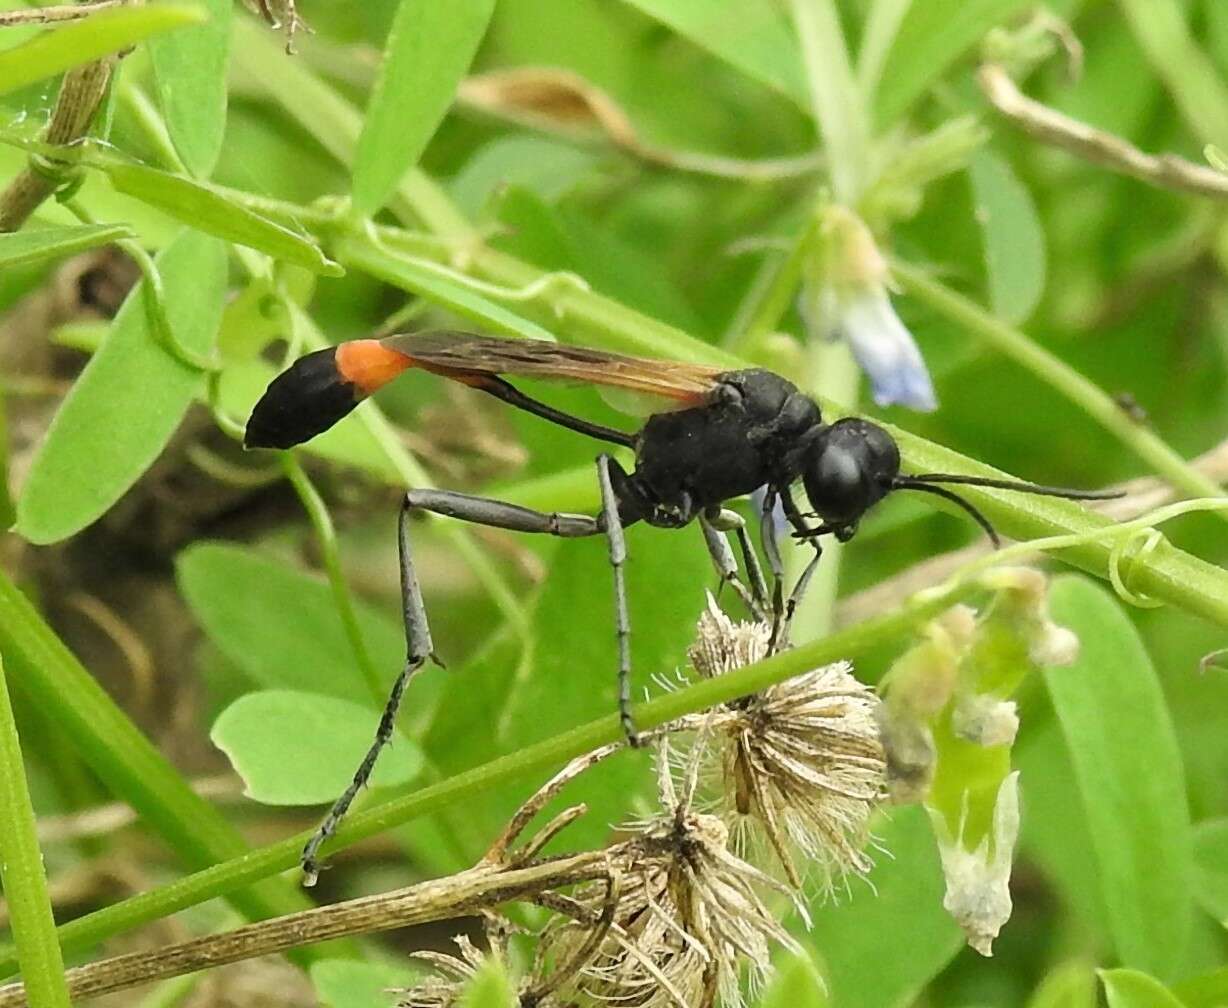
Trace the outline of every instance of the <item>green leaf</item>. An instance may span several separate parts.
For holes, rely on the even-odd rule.
[[[269,32],[248,17],[236,20],[233,64],[242,79],[278,104],[343,165],[352,165],[356,145],[362,129],[362,120],[356,108],[298,60],[287,60]],[[433,181],[417,168],[410,167],[399,181],[396,200],[391,207],[399,216],[422,221],[432,232],[462,239],[470,235],[469,223],[442,195]]]
[[[27,785],[24,761],[5,676],[3,659],[0,657],[0,820],[5,826],[0,832],[0,885],[4,893],[18,958],[30,1003],[38,1008],[69,1008],[70,1002],[64,978],[64,964],[56,932],[34,812]]]
[[[1228,88],[1214,64],[1201,47],[1188,26],[1185,5],[1178,0],[1118,0],[1118,5],[1156,74],[1164,81],[1180,113],[1203,142],[1221,146],[1228,145]]]
[[[798,1008],[803,1005],[812,1008],[827,1004],[827,991],[821,972],[811,957],[805,954],[784,953],[776,957],[773,963],[774,969],[770,982],[756,1002],[756,1008]]]
[[[4,390],[0,387],[0,531],[9,530],[16,518],[16,512],[9,485],[10,451],[6,403]]]
[[[1175,985],[1174,991],[1185,1008],[1221,1008],[1228,1003],[1228,966],[1217,969],[1188,978]]]
[[[943,909],[944,882],[927,815],[918,805],[893,810],[890,818],[874,826],[878,844],[886,853],[878,855],[867,886],[854,885],[850,899],[811,908],[814,927],[803,938],[826,964],[831,1004],[844,1008],[872,1008],[911,1004],[925,986],[964,947],[963,934]],[[882,942],[885,935],[893,936],[888,955]]]
[[[322,274],[336,276],[343,272],[338,265],[326,257],[315,242],[239,205],[211,186],[181,176],[110,157],[91,156],[90,163],[105,171],[115,189],[158,209],[198,230],[259,250],[277,258]]]
[[[1195,894],[1202,907],[1228,927],[1228,817],[1198,823],[1194,830],[1195,862],[1197,879]]]
[[[179,588],[208,638],[225,656],[261,686],[302,690],[336,698],[369,703],[373,700],[365,686],[326,582],[249,548],[217,542],[199,542],[182,551],[175,560]],[[398,623],[358,602],[356,613],[362,637],[377,668],[386,675],[389,687],[404,660],[404,635]],[[413,688],[418,693],[428,677],[423,675]]]
[[[125,238],[133,237],[133,233],[126,225],[84,225],[80,226],[62,226],[28,229],[14,233],[0,234],[0,269],[17,267],[69,256]]]
[[[68,537],[95,521],[145,472],[165,446],[203,383],[201,374],[175,359],[158,345],[150,331],[144,298],[146,285],[142,282],[129,294],[114,321],[105,344],[93,356],[60,407],[33,462],[18,507],[18,531],[33,543],[49,543]],[[226,289],[226,250],[220,241],[187,229],[156,260],[163,282],[167,313],[178,343],[202,354],[210,349],[219,323]]]
[[[1096,947],[1109,946],[1108,925],[1089,828],[1072,767],[1056,717],[1050,711],[1038,712],[1012,752],[1012,762],[1021,774],[1023,816],[1019,855],[1033,861],[1043,873],[1072,926],[1084,930]]]
[[[458,207],[471,217],[477,218],[492,195],[507,185],[529,189],[548,202],[554,201],[576,186],[581,179],[593,172],[602,160],[597,153],[554,139],[517,133],[497,136],[476,150],[449,182],[448,189]]]
[[[1030,5],[1028,0],[920,0],[911,4],[897,31],[883,64],[885,68],[875,98],[875,118],[880,128],[891,125],[900,116],[969,49],[978,43],[989,30]]]
[[[202,25],[151,41],[149,48],[154,70],[157,93],[171,138],[186,167],[195,176],[205,178],[211,173],[220,153],[225,130],[227,103],[227,66],[233,5],[231,0],[201,0],[208,12],[208,21]]]
[[[1185,1008],[1181,1001],[1159,981],[1143,972],[1131,969],[1098,970],[1109,1008]]]
[[[1013,324],[1022,323],[1032,314],[1044,291],[1046,268],[1045,238],[1036,207],[1029,192],[1006,159],[990,151],[982,150],[974,155],[969,166],[975,215],[981,230],[985,265],[989,284],[990,302],[995,314]]]
[[[787,96],[805,112],[810,114],[811,106],[797,41],[789,25],[773,5],[750,0],[625,0],[649,16],[669,26],[700,48],[711,53],[753,79]]]
[[[457,1002],[457,1008],[513,1008],[520,1003],[507,972],[501,960],[488,955],[474,976],[468,981]]]
[[[382,713],[373,708],[313,693],[288,690],[268,690],[243,695],[220,714],[211,729],[210,739],[223,750],[245,783],[245,795],[267,805],[308,805],[332,802],[350,783],[353,773],[372,743]],[[372,787],[402,785],[420,773],[424,762],[419,746],[398,735],[382,752],[371,777]]]
[[[1073,961],[1057,966],[1047,974],[1027,1003],[1027,1008],[1095,1008],[1097,1003],[1095,975],[1090,964],[1079,961]]]
[[[26,42],[0,52],[0,95],[16,91],[30,84],[109,54],[125,49],[146,38],[205,21],[205,13],[199,6],[179,3],[158,3],[141,6],[113,8],[41,33]]]
[[[1165,978],[1181,970],[1192,925],[1193,848],[1181,760],[1167,706],[1150,661],[1136,630],[1109,592],[1081,578],[1067,575],[1054,580],[1050,593],[1054,621],[1076,632],[1082,645],[1079,659],[1070,667],[1045,670],[1045,680],[1069,750],[1091,835],[1109,926],[1121,962]]]
[[[328,1008],[387,1008],[396,1000],[390,997],[389,991],[407,987],[413,982],[414,972],[407,968],[384,962],[364,962],[347,959],[327,959],[311,965],[310,978],[321,1003]]]
[[[449,4],[430,0],[401,0],[387,38],[383,61],[370,97],[353,164],[353,199],[356,210],[370,216],[383,206],[408,168],[416,164],[447,111],[481,41],[494,8],[494,0],[453,0]]]

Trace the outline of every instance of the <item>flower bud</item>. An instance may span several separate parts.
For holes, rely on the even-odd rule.
[[[887,289],[889,277],[887,263],[864,222],[852,211],[842,206],[828,206],[821,211],[821,254],[812,257],[799,300],[799,309],[809,334],[826,339],[846,338],[858,363],[870,379],[875,401],[880,405],[900,404],[922,411],[932,411],[938,405],[927,368],[912,336],[894,311]]]

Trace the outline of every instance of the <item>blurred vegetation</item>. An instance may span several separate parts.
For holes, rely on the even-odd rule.
[[[235,436],[268,378],[299,352],[375,332],[440,325],[542,337],[664,358],[755,363],[784,373],[809,392],[902,428],[908,468],[990,465],[1034,482],[1091,487],[1149,476],[1181,498],[1215,495],[1228,473],[1228,202],[1118,171],[1036,138],[995,110],[978,84],[978,67],[999,65],[1029,97],[1147,153],[1177,156],[1197,175],[1228,145],[1228,7],[1220,0],[1052,0],[1043,19],[1019,0],[380,0],[300,3],[307,30],[279,33],[230,0],[110,8],[81,24],[0,26],[0,268],[1,518],[0,643],[55,912],[67,958],[79,962],[309,905],[285,870],[324,801],[348,781],[402,658],[394,527],[399,487],[439,484],[553,510],[595,510],[594,444],[426,375],[410,375],[293,458],[243,453]],[[1225,646],[1228,544],[1222,515],[1204,512],[1164,525],[1173,546],[1093,545],[1069,557],[1100,576],[1134,555],[1124,597],[1063,577],[1054,618],[1081,635],[1083,658],[1024,685],[1014,766],[1021,771],[1023,825],[1013,878],[1014,913],[987,960],[968,949],[942,908],[942,876],[928,821],[913,807],[883,818],[875,872],[795,926],[814,963],[786,963],[762,1004],[993,1006],[1222,1005],[1228,1001],[1228,678],[1209,656]],[[418,563],[440,658],[414,687],[369,799],[373,804],[510,754],[529,753],[482,793],[422,806],[429,813],[337,854],[320,896],[339,899],[471,865],[515,807],[567,753],[529,747],[613,710],[615,656],[605,543],[543,542],[431,521],[413,529]],[[816,215],[834,202],[856,208],[896,269],[891,300],[924,354],[940,403],[932,414],[877,406],[841,343],[825,343],[797,310],[798,291],[814,283]],[[894,495],[825,567],[798,624],[800,641],[903,605],[915,565],[975,542],[978,532],[959,512]],[[632,528],[628,572],[637,689],[681,668],[712,574],[697,533]],[[227,1004],[271,987],[287,1004],[380,1005],[408,973],[390,954],[424,937],[299,950],[315,993],[298,973],[232,969],[113,1002]],[[589,773],[578,790],[591,809],[568,843],[596,844],[652,796],[648,757],[629,752]],[[968,494],[1017,539],[1096,529],[1074,506]],[[91,115],[67,134],[45,131],[63,85],[104,64]],[[615,426],[635,425],[589,389],[528,387],[556,405]],[[910,642],[898,633],[845,656],[873,683]],[[35,905],[31,959],[54,974],[55,941]]]

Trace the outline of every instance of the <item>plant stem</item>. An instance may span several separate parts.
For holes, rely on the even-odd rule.
[[[67,974],[68,987],[74,998],[90,998],[158,980],[280,952],[329,939],[366,934],[472,915],[514,900],[531,898],[539,893],[602,877],[609,870],[606,851],[596,850],[525,866],[511,866],[487,862],[445,878],[434,879],[409,887],[322,906],[149,951],[124,954],[71,969]],[[19,1008],[39,1003],[26,997],[32,993],[28,985],[15,984],[0,987],[0,1008]]]
[[[54,175],[71,171],[74,155],[70,146],[85,135],[103,102],[112,73],[119,60],[118,56],[112,55],[73,69],[65,75],[42,143],[64,148],[63,160],[51,160],[31,155],[30,164],[0,194],[0,233],[18,231],[39,206],[54,193],[60,182]]]
[[[1218,496],[1223,493],[1219,486],[1191,466],[1152,431],[1132,420],[1108,394],[1057,357],[1037,344],[1021,332],[914,266],[897,261],[893,263],[893,273],[907,292],[958,324],[1056,389],[1095,420],[1175,487],[1192,496]]]
[[[1166,85],[1182,115],[1204,142],[1222,146],[1228,143],[1228,90],[1213,61],[1198,44],[1190,30],[1184,5],[1177,0],[1118,0],[1117,4],[1156,74]]]
[[[35,817],[27,787],[21,748],[5,678],[3,661],[0,657],[0,824],[0,881],[7,902],[19,965],[25,978],[30,1004],[36,1008],[69,1008],[70,1001],[64,978],[64,968],[54,922],[37,834]]]
[[[732,334],[725,344],[731,352],[753,357],[761,340],[779,327],[782,320],[794,302],[807,258],[813,254],[821,219],[819,213],[812,213],[806,225],[795,238],[787,253],[774,264],[769,277],[757,293],[756,303],[751,307],[745,328]]]
[[[59,5],[30,9],[0,12],[0,27],[8,27],[16,25],[43,24],[74,20],[89,16],[100,10],[124,5],[128,0],[93,0],[85,4]]]
[[[281,452],[280,460],[287,478],[295,490],[314,529],[328,579],[343,627],[370,695],[376,706],[381,707],[386,701],[386,689],[371,657],[361,633],[349,588],[343,571],[335,529],[325,503],[293,454]]]
[[[857,81],[861,90],[863,101],[872,106],[886,59],[905,15],[911,5],[912,0],[873,0],[864,28],[857,64]]]
[[[822,133],[835,200],[848,206],[854,206],[868,175],[868,128],[861,93],[853,78],[848,52],[834,0],[790,0],[811,93],[812,108]]]

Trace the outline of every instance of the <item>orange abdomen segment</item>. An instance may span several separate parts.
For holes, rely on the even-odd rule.
[[[245,431],[244,443],[247,448],[288,448],[306,441],[330,428],[350,412],[363,399],[413,365],[412,358],[384,347],[377,340],[358,340],[305,355],[272,381],[253,410]]]
[[[355,387],[361,397],[369,396],[416,363],[412,357],[387,347],[378,339],[361,339],[340,344],[336,349],[336,367],[342,379]]]

